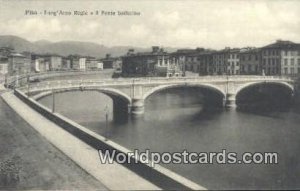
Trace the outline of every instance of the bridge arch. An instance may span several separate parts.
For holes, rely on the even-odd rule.
[[[237,96],[241,91],[254,86],[264,84],[272,84],[282,86],[288,88],[293,94],[294,90],[294,89],[293,85],[290,84],[286,82],[276,81],[277,82],[273,81],[262,81],[258,82],[252,82],[241,85],[240,87],[236,89],[235,93],[236,93]]]
[[[79,91],[89,91],[100,92],[107,95],[108,96],[112,99],[113,103],[113,109],[114,117],[118,117],[128,113],[128,107],[131,103],[131,98],[126,94],[119,90],[112,88],[98,88],[92,87],[94,88],[84,87],[75,87],[73,88],[57,89],[55,90],[55,94],[58,93],[70,92]],[[31,97],[37,101],[45,97],[52,95],[52,91],[45,91]]]
[[[226,96],[226,93],[220,88],[216,86],[208,84],[193,84],[187,83],[185,84],[181,84],[167,85],[163,85],[153,88],[147,92],[143,95],[143,100],[145,100],[150,96],[160,91],[166,90],[167,89],[183,87],[194,87],[207,89],[215,92],[220,95],[224,97]]]
[[[282,108],[291,104],[292,98],[294,94],[294,87],[290,83],[282,81],[261,81],[259,82],[255,82],[247,83],[242,85],[236,89],[235,99],[235,103],[238,107],[243,108],[255,108],[259,107],[262,108],[267,109],[271,107]]]
[[[94,88],[78,87],[74,87],[76,88],[71,88],[57,89],[56,88],[55,93],[60,93],[76,91],[97,91],[105,94],[111,97],[116,97],[121,99],[129,103],[130,105],[131,101],[131,97],[119,90],[111,88]],[[44,91],[40,93],[39,93],[32,97],[36,100],[39,100],[52,94],[52,91]]]

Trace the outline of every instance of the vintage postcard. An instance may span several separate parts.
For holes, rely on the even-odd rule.
[[[300,130],[299,126],[300,120],[300,1],[293,0],[92,0],[0,0],[0,190],[197,190],[300,190]]]

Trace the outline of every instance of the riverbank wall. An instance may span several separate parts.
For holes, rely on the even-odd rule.
[[[128,156],[127,153],[132,152],[125,148],[110,140],[107,141],[105,138],[93,132],[69,119],[57,113],[53,113],[50,109],[42,105],[33,99],[27,97],[27,95],[20,91],[16,89],[13,94],[36,111],[68,132],[74,136],[78,138],[93,148],[97,150],[107,150],[111,152],[115,151],[115,153],[122,153],[127,156],[126,161],[137,161],[133,156]],[[163,189],[172,190],[176,189],[185,190],[189,190],[193,189],[197,190],[201,190],[205,189],[205,188],[175,173],[159,165],[153,167],[149,164],[138,161],[137,163],[126,163],[122,165],[153,184]]]

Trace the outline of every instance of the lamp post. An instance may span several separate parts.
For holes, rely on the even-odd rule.
[[[30,83],[30,76],[31,75],[27,74],[27,97],[29,97]]]
[[[106,118],[105,127],[105,141],[107,141],[108,137],[108,118],[109,110],[107,104],[104,110],[105,112],[105,120]]]
[[[52,90],[52,113],[56,112],[55,111],[55,92],[53,88]]]

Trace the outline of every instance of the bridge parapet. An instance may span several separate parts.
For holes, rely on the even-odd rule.
[[[25,86],[19,87],[19,89],[31,95],[35,93],[48,92],[52,90],[61,91],[59,92],[74,90],[94,90],[103,92],[114,96],[114,100],[118,96],[129,101],[129,105],[133,114],[142,114],[144,110],[144,100],[150,95],[158,91],[169,88],[185,86],[197,86],[215,91],[224,96],[224,102],[226,107],[235,107],[235,97],[243,88],[260,83],[276,83],[284,85],[292,89],[293,91],[293,81],[290,77],[274,76],[206,76],[204,77],[199,77],[189,78],[185,77],[173,78],[142,78],[120,79],[115,79],[97,80],[93,79],[81,80],[70,80],[48,81],[44,81],[36,83],[30,83]]]

